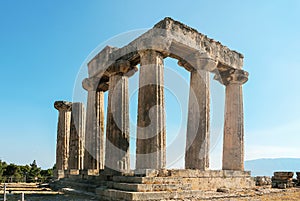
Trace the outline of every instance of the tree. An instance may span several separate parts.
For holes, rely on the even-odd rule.
[[[31,167],[28,165],[24,165],[26,166],[20,166],[20,172],[22,176],[22,181],[25,181],[26,183],[30,170]]]
[[[7,165],[4,161],[0,160],[0,183],[4,182],[5,180],[4,174],[3,176],[5,170],[7,166]]]
[[[37,164],[35,160],[29,165],[21,165],[9,164],[9,165],[4,162],[5,161],[0,160],[0,183],[7,182],[39,182],[37,181],[45,182],[49,182],[53,177],[53,168],[50,168],[45,170],[41,170],[41,168],[37,166]]]
[[[53,169],[48,169],[46,170],[41,170],[40,174],[41,176],[41,181],[44,182],[49,182],[53,177]]]
[[[20,171],[20,170],[19,166],[18,166],[14,164],[10,164],[5,168],[5,172],[4,170],[3,175],[7,178],[9,178],[12,183],[13,180],[17,181],[21,178]]]
[[[29,170],[27,181],[32,182],[36,182],[39,178],[40,180],[41,175],[40,177],[41,168],[38,167],[35,160],[34,160],[32,164],[30,164],[30,172]]]

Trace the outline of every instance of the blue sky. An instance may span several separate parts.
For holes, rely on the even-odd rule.
[[[45,168],[53,166],[55,159],[55,148],[57,112],[53,107],[54,100],[72,100],[76,77],[82,64],[90,53],[99,45],[119,34],[133,30],[149,28],[165,17],[169,16],[192,27],[227,46],[244,54],[244,69],[250,73],[249,81],[244,86],[246,159],[284,157],[300,157],[300,150],[299,145],[300,137],[300,85],[298,77],[300,70],[299,66],[300,62],[300,28],[299,24],[300,16],[300,2],[296,0],[283,1],[275,0],[264,0],[240,1],[236,0],[222,1],[213,0],[207,1],[139,1],[135,0],[123,1],[102,1],[98,0],[80,1],[74,1],[0,0],[0,66],[1,70],[0,89],[1,94],[0,103],[0,159],[19,164],[29,163],[36,159],[39,165]],[[220,159],[221,140],[212,153],[214,167],[218,167]],[[176,105],[170,94],[167,105],[167,116],[173,117],[171,106]],[[176,125],[176,119],[169,118],[167,130],[172,132],[172,125]],[[171,60],[167,60],[165,65],[174,66],[175,62]],[[187,79],[189,75],[182,72]],[[136,106],[132,106],[131,110],[135,110]]]

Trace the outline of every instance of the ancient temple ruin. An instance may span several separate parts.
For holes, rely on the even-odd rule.
[[[88,92],[86,113],[81,103],[74,103],[59,101],[55,103],[55,108],[59,110],[59,117],[57,141],[56,175],[61,181],[60,185],[72,186],[79,189],[84,186],[98,195],[101,199],[114,200],[155,200],[171,198],[178,196],[186,198],[200,195],[202,190],[215,189],[221,187],[238,188],[251,188],[254,184],[250,177],[250,172],[244,171],[244,136],[243,95],[242,86],[248,79],[248,73],[242,69],[243,65],[243,55],[200,33],[196,30],[170,18],[165,18],[148,31],[123,47],[106,47],[95,56],[88,64],[88,77],[82,81],[82,86]],[[164,90],[164,60],[167,56],[178,60],[178,65],[186,69],[190,74],[190,89],[188,111],[188,120],[185,147],[185,169],[177,170],[166,170],[166,124]],[[210,112],[210,99],[209,76],[210,72],[214,74],[214,78],[226,87],[222,170],[209,170]],[[130,134],[129,123],[129,103],[128,80],[134,73],[139,73],[138,109],[135,171],[130,169],[129,138]],[[108,92],[107,114],[104,120],[104,92]],[[106,122],[106,131],[103,130]]]

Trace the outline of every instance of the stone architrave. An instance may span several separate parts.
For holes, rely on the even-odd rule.
[[[86,119],[85,142],[84,165],[84,169],[94,173],[98,173],[100,169],[104,169],[104,92],[97,90],[100,80],[99,78],[91,78],[83,80],[83,88],[88,91],[87,108]]]
[[[225,105],[225,121],[224,126],[223,147],[223,151],[222,170],[237,170],[244,171],[244,125],[243,102],[243,97],[242,86],[248,79],[248,72],[241,70],[232,69],[222,72],[220,72],[220,76],[224,85],[226,86]]]
[[[108,105],[107,114],[106,139],[105,164],[105,168],[114,170],[120,172],[128,172],[130,169],[129,141],[129,105],[128,82],[128,77],[121,73],[110,74],[109,83]],[[130,68],[130,63],[126,61],[118,64],[122,68]]]
[[[85,112],[83,103],[82,103],[77,102],[72,104],[71,126],[70,133],[69,158],[68,169],[70,169],[70,173],[75,172],[79,172],[78,170],[83,170],[84,152],[85,124]]]
[[[56,155],[56,169],[59,175],[61,172],[63,175],[63,171],[68,169],[69,148],[70,127],[71,121],[71,114],[72,104],[71,102],[61,101],[57,101],[54,103],[54,107],[59,111],[58,124],[57,134]]]
[[[188,113],[187,136],[186,142],[185,163],[185,169],[192,169],[207,170],[209,167],[209,156],[210,126],[210,104],[209,81],[209,72],[202,70],[191,70],[190,85],[189,100]]]
[[[136,169],[158,169],[165,168],[166,164],[166,130],[165,113],[164,90],[164,79],[163,75],[164,67],[162,54],[153,50],[140,51],[140,64],[139,83],[138,106],[138,111],[136,151]]]

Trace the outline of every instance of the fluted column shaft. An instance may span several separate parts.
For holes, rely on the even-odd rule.
[[[97,88],[99,84],[99,80],[84,80],[83,86],[88,92],[87,106],[86,121],[85,143],[84,166],[84,170],[92,170],[95,172],[99,171],[100,169],[104,169],[104,91],[98,91]]]
[[[58,122],[57,133],[56,155],[56,170],[59,171],[67,170],[68,168],[69,148],[70,126],[71,122],[71,115],[72,103],[64,101],[55,101],[54,106],[59,112]]]
[[[120,73],[115,73],[110,76],[109,81],[108,107],[107,112],[106,140],[105,163],[105,168],[110,169],[121,172],[128,172],[130,169],[129,141],[129,106],[128,83],[128,77]],[[129,68],[129,62],[127,62],[118,65],[127,65]]]
[[[243,103],[243,99],[242,84],[248,80],[248,73],[244,71],[240,70],[235,70],[225,74],[223,80],[226,87],[225,108],[225,121],[224,125],[223,148],[223,153],[222,170],[244,170],[244,122]]]
[[[69,159],[68,168],[71,170],[82,170],[83,168],[84,153],[85,123],[85,114],[84,105],[81,103],[77,102],[72,104],[71,127],[70,132]]]
[[[136,169],[160,169],[166,167],[166,135],[165,114],[164,91],[164,85],[163,73],[164,69],[163,62],[163,56],[158,52],[151,50],[148,50],[140,52],[140,64],[139,83],[138,106],[138,123],[136,149]]]
[[[210,104],[209,81],[209,72],[202,70],[191,70],[190,85],[189,100],[188,113],[187,136],[186,144],[185,161],[185,169],[196,169],[205,170],[209,168],[209,156],[210,126]]]

